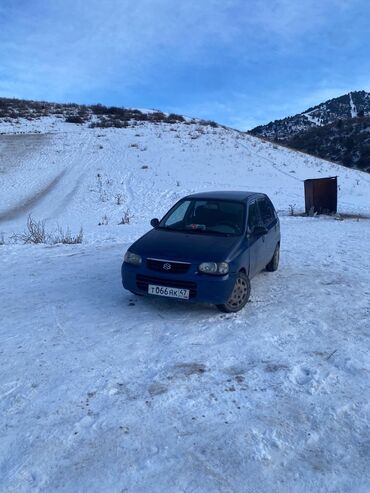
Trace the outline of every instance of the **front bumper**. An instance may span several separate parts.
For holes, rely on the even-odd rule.
[[[222,304],[227,302],[230,297],[235,283],[236,273],[230,273],[224,276],[215,276],[199,273],[191,269],[186,273],[180,274],[157,272],[147,268],[145,264],[138,266],[123,263],[121,270],[123,287],[128,290],[135,293],[152,296],[148,294],[147,284],[152,284],[189,289],[190,293],[190,299],[185,301],[196,302],[201,302],[215,304]]]

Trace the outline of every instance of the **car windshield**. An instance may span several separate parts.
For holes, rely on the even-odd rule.
[[[207,234],[234,235],[242,235],[244,227],[245,208],[244,203],[235,201],[207,199],[185,199],[178,203],[164,216],[159,225],[160,228],[178,231],[182,231]]]

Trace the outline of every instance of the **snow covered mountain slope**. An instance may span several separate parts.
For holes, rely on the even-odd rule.
[[[346,166],[370,172],[370,93],[363,91],[355,91],[327,101],[294,116],[271,122],[266,125],[259,126],[248,132],[252,135],[266,138],[272,141],[280,143],[294,149],[308,153],[321,158],[340,163]]]
[[[370,182],[369,175],[312,158],[231,130],[195,124],[143,124],[121,129],[89,128],[46,118],[17,125],[3,122],[0,129],[0,232],[4,233],[5,245],[0,246],[0,491],[15,492],[212,492],[369,492],[369,409],[370,364],[369,351],[370,221],[362,217],[369,214]],[[192,191],[233,188],[266,191],[280,211],[282,235],[281,266],[275,274],[264,272],[252,280],[252,299],[241,313],[230,315],[219,314],[214,307],[160,299],[139,298],[123,291],[120,279],[122,257],[130,242],[149,229],[149,218],[162,214],[180,197]],[[288,213],[290,203],[298,212],[303,210],[303,179],[330,175],[339,175],[339,211],[360,217],[341,221],[331,217],[291,217]],[[83,225],[85,237],[81,245],[25,245],[9,243],[9,235],[23,231],[28,215],[47,220],[46,228],[69,227],[75,233]],[[118,225],[126,211],[131,223]]]
[[[296,115],[272,122],[266,125],[259,126],[250,131],[251,134],[279,141],[286,142],[294,136],[315,127],[329,125],[341,120],[345,120],[360,117],[370,117],[370,93],[363,91],[354,91],[336,98],[329,100]]]
[[[23,126],[24,133],[0,135],[0,185],[2,192],[0,210],[0,229],[6,236],[23,229],[28,213],[41,220],[45,218],[52,229],[58,224],[76,230],[82,225],[86,240],[126,238],[131,229],[118,224],[126,211],[132,217],[131,224],[146,228],[151,216],[160,216],[180,197],[197,190],[238,189],[263,191],[268,193],[278,209],[287,213],[290,204],[295,205],[298,212],[304,209],[303,179],[338,175],[340,185],[339,200],[340,212],[359,213],[367,210],[370,187],[370,178],[365,174],[353,171],[270,144],[232,130],[194,124],[141,124],[125,129],[93,129],[47,118]],[[9,132],[14,128],[4,123],[0,131]]]

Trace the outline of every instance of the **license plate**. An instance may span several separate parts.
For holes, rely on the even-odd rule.
[[[187,289],[167,287],[163,286],[153,285],[148,284],[148,294],[156,295],[160,296],[176,298],[183,299],[189,299],[189,290]]]

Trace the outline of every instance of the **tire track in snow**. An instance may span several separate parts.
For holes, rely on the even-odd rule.
[[[6,135],[0,135],[0,173],[6,174],[22,167],[23,162],[37,150],[41,152],[44,145],[48,143],[50,136],[49,134],[10,134]]]
[[[26,214],[29,210],[35,206],[40,202],[51,192],[56,189],[57,186],[65,174],[67,170],[63,170],[50,182],[44,187],[36,193],[30,197],[23,200],[14,206],[7,210],[0,212],[0,222],[8,221],[17,218],[22,215]]]
[[[84,178],[86,174],[84,171],[79,177],[75,185],[71,191],[67,194],[57,208],[54,209],[52,216],[57,216],[69,205],[73,198],[77,193],[81,186]]]
[[[66,177],[72,174],[71,178],[73,178],[73,172],[76,168],[74,162],[78,158],[74,157],[68,167],[65,167],[65,162],[61,172],[45,185],[35,183],[35,187],[38,191],[30,196],[24,198],[14,205],[8,207],[6,210],[0,211],[0,223],[15,219],[30,213],[32,209],[40,205],[47,198],[51,204],[56,204],[54,210],[61,211],[66,207],[79,188],[86,172],[86,164],[82,173],[80,172],[77,179],[73,180],[74,184],[73,189],[66,195],[62,192],[62,198],[60,197],[62,190],[68,190],[68,188],[61,186],[61,182],[65,182]],[[28,151],[30,147],[29,140],[29,135],[25,141],[27,149],[23,149],[23,155],[17,154],[18,162],[21,156],[24,160]],[[41,134],[37,134],[36,145],[45,142],[45,135]],[[83,150],[86,148],[86,143],[82,142]],[[34,136],[32,136],[31,144],[35,141]],[[54,141],[52,141],[50,146],[55,146]],[[55,212],[48,217],[53,217]],[[30,150],[34,151],[34,147]],[[43,156],[42,152],[39,156]],[[59,135],[63,137],[64,134]]]
[[[91,145],[93,140],[93,136],[87,135],[88,138],[84,142],[80,142],[78,152],[73,158],[71,167],[68,171],[68,175],[71,182],[71,176],[75,170],[79,169],[82,161],[84,163],[80,172],[75,180],[73,180],[75,184],[71,190],[61,199],[56,207],[55,206],[51,215],[50,213],[50,218],[58,216],[66,209],[76,195],[78,191],[81,187],[88,172],[91,167],[91,163],[92,159],[86,159],[86,157],[88,154],[88,150]],[[84,158],[84,159],[81,158],[81,153]],[[68,187],[65,187],[66,190]]]

